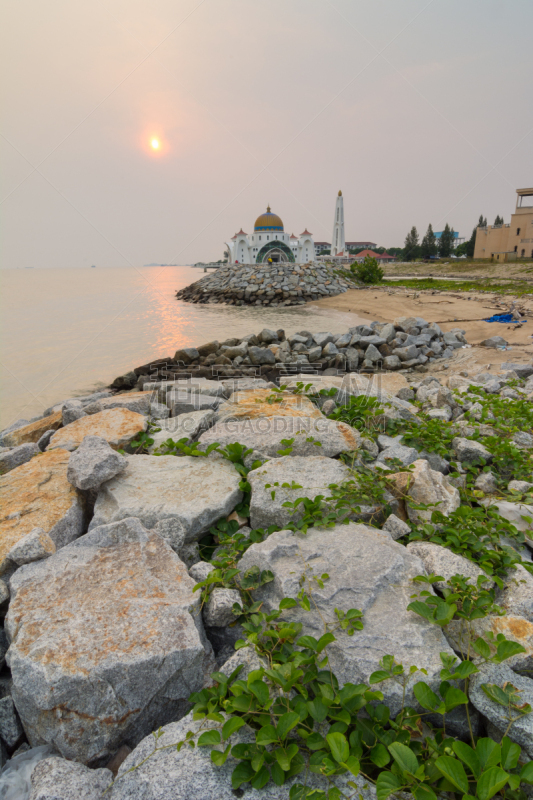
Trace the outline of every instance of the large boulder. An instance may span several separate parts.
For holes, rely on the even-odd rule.
[[[139,520],[129,519],[90,532],[46,560],[20,568],[11,579],[12,598],[5,624],[11,644],[7,658],[13,675],[13,697],[31,746],[52,743],[65,758],[100,765],[124,742],[134,747],[143,737],[162,724],[187,713],[189,692],[200,689],[212,665],[212,654],[202,629],[199,593],[193,594],[194,583],[180,559],[160,536],[144,529]]]
[[[270,461],[248,473],[248,480],[252,488],[250,507],[251,528],[274,526],[283,527],[292,521],[296,522],[301,519],[304,509],[301,503],[292,514],[292,508],[283,506],[287,502],[294,502],[300,497],[313,499],[319,495],[328,497],[332,494],[328,488],[330,484],[339,484],[350,478],[350,471],[346,465],[323,456],[306,457],[296,456],[285,456]]]
[[[412,472],[402,472],[388,477],[395,488],[391,490],[400,498],[409,497],[413,504],[407,503],[407,511],[409,518],[412,522],[420,522],[429,521],[434,510],[437,510],[447,516],[458,508],[460,504],[460,496],[459,492],[442,473],[431,469],[428,462],[424,459],[420,459],[413,462],[412,467]],[[417,509],[412,506],[417,504],[429,505],[428,509]]]
[[[169,438],[176,442],[185,438],[188,442],[197,441],[200,434],[209,428],[216,421],[216,414],[213,410],[207,409],[180,414],[178,417],[172,417],[171,419],[161,420],[158,424],[161,430],[150,433],[150,437],[153,441],[153,445],[150,445],[147,449],[150,454],[158,450],[164,442],[168,440]]]
[[[59,448],[72,451],[79,447],[86,436],[98,436],[104,438],[114,450],[123,448],[141,432],[145,431],[147,427],[147,420],[145,416],[124,408],[115,408],[86,416],[73,422],[55,433],[51,438],[47,451]]]
[[[2,446],[15,447],[28,442],[37,443],[43,434],[50,430],[57,430],[62,424],[62,412],[58,411],[49,415],[3,434],[0,443]]]
[[[126,470],[101,486],[94,508],[94,516],[89,526],[89,530],[129,517],[137,517],[149,529],[156,527],[178,551],[183,543],[197,540],[220,518],[229,514],[243,497],[239,488],[240,476],[231,463],[226,460],[191,457],[135,455],[128,457]]]
[[[153,400],[152,392],[147,391],[141,392],[133,392],[115,395],[111,397],[97,400],[83,409],[88,413],[93,413],[118,408],[125,408],[131,411],[145,415],[150,414],[150,405]]]
[[[434,584],[441,591],[446,588],[449,579],[458,574],[469,578],[472,584],[475,584],[479,576],[483,576],[488,579],[483,585],[487,590],[495,584],[476,564],[444,547],[430,542],[412,542],[407,545],[407,550],[419,558],[422,562],[427,573],[442,576],[444,580]]]
[[[217,420],[222,421],[249,419],[256,419],[262,417],[275,417],[280,416],[301,417],[319,419],[323,416],[318,408],[307,398],[301,395],[296,395],[288,393],[278,394],[268,389],[238,390],[231,395],[228,401],[219,406]]]
[[[2,503],[2,518],[0,522],[0,575],[13,565],[8,556],[12,548],[37,527],[48,534],[57,549],[62,547],[77,538],[82,532],[84,520],[84,510],[82,498],[67,480],[67,468],[70,454],[62,448],[51,452],[42,453],[34,457],[27,463],[0,478],[0,499]]]
[[[324,622],[333,623],[337,621],[336,608],[345,612],[354,607],[364,612],[364,629],[350,636],[339,630],[335,631],[336,641],[328,647],[329,663],[340,683],[368,681],[370,674],[379,668],[379,660],[389,653],[408,670],[412,664],[427,670],[427,675],[420,673],[409,679],[406,695],[406,704],[417,705],[412,693],[413,682],[423,680],[435,688],[440,685],[441,653],[453,654],[440,629],[406,609],[418,588],[412,578],[425,573],[422,562],[385,533],[361,524],[350,523],[337,525],[327,530],[310,528],[305,535],[284,530],[274,533],[263,542],[250,546],[239,563],[241,573],[256,565],[262,570],[272,570],[275,579],[254,592],[254,598],[262,603],[265,611],[276,608],[284,597],[296,597],[301,588],[300,580],[305,577],[305,585],[312,590],[313,602],[310,612],[297,607],[283,613],[285,618],[303,623],[302,634],[309,634],[319,638],[324,632]],[[402,685],[392,680],[379,684],[393,717],[400,710],[402,699]],[[325,572],[330,576],[321,589],[312,579],[313,575],[319,576]]]
[[[232,787],[231,775],[238,762],[230,756],[223,766],[216,766],[210,758],[211,747],[183,747],[178,751],[174,744],[184,739],[189,730],[195,735],[201,733],[203,721],[194,721],[191,713],[180,721],[166,725],[158,742],[159,752],[149,758],[154,748],[154,739],[150,736],[143,740],[121,765],[117,779],[108,795],[109,800],[188,800],[235,800],[236,796],[243,796],[248,800],[288,800],[292,785],[305,781],[307,788],[326,790],[333,784],[350,796],[353,791],[348,782],[356,783],[356,793],[360,800],[375,800],[376,794],[374,786],[361,776],[354,777],[349,773],[328,780],[312,773],[299,775],[290,779],[281,787],[271,782],[261,790],[256,790],[247,783],[236,793]],[[253,742],[255,737],[247,725],[229,738],[231,746]],[[138,765],[134,772],[129,770]]]
[[[32,457],[40,452],[40,450],[37,444],[28,442],[0,454],[0,475],[4,474],[28,462]]]
[[[104,482],[114,477],[126,469],[127,459],[112,449],[104,438],[96,436],[86,436],[78,449],[71,454],[67,470],[67,478],[72,485],[81,490],[97,489]]]
[[[278,458],[280,450],[286,450],[288,446],[281,441],[293,439],[291,456],[314,456],[319,455],[332,458],[343,452],[356,451],[360,446],[361,438],[359,432],[347,424],[324,418],[313,418],[282,416],[273,416],[267,418],[236,420],[217,423],[200,437],[202,447],[217,442],[224,446],[230,443],[238,442],[269,458]]]
[[[31,775],[31,792],[28,800],[100,800],[113,780],[113,773],[108,769],[104,768],[93,770],[81,764],[57,757],[50,757],[42,760],[37,763]]]

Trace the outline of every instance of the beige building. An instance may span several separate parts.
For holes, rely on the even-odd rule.
[[[494,261],[510,261],[533,258],[533,188],[517,189],[517,201],[515,211],[512,215],[510,223],[497,226],[477,227],[474,255],[474,259],[490,259]]]

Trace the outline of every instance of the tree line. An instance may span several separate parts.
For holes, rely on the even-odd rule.
[[[487,218],[480,214],[479,220],[472,232],[470,239],[462,243],[456,248],[454,247],[455,233],[453,228],[446,224],[440,238],[436,238],[431,223],[420,243],[417,227],[413,226],[406,236],[403,251],[403,261],[412,261],[420,258],[427,259],[434,257],[448,258],[453,254],[459,256],[465,255],[469,258],[473,258],[477,231],[477,227],[487,227]],[[497,226],[505,224],[502,216],[497,215],[493,225]]]

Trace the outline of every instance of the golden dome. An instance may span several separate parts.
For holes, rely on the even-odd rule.
[[[338,196],[342,196],[342,192],[340,189],[338,192]]]
[[[254,231],[271,230],[283,231],[284,229],[283,222],[279,216],[271,212],[270,206],[267,206],[267,211],[259,216],[256,220],[254,226]]]

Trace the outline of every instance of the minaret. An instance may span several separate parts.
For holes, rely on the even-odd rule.
[[[342,191],[339,190],[336,202],[334,222],[331,249],[331,255],[336,255],[340,253],[344,253],[345,247],[344,218],[343,200]]]

